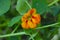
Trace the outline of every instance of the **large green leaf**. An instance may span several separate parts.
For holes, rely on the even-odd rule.
[[[0,16],[7,12],[9,10],[11,2],[11,0],[0,0]]]
[[[24,14],[29,8],[26,2],[28,0],[18,0],[17,2],[16,9],[20,14]]]
[[[32,7],[37,9],[37,12],[40,13],[46,11],[47,7],[48,9],[48,4],[46,0],[32,0]]]
[[[16,23],[19,21],[20,21],[21,17],[22,16],[18,16],[13,18],[12,19],[8,24],[9,27],[11,27]]]

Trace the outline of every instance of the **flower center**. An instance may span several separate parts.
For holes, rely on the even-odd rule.
[[[28,20],[31,20],[32,15],[31,14],[28,18]]]

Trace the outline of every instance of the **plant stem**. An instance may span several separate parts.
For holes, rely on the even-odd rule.
[[[35,29],[40,29],[49,27],[53,26],[54,27],[56,25],[60,24],[60,23],[56,23],[52,24],[40,27],[39,27]]]
[[[13,33],[17,30],[20,24],[19,22],[18,24],[12,32]]]
[[[14,36],[21,35],[25,34],[26,35],[30,35],[25,33],[25,32],[18,32],[20,33],[16,33],[4,35],[0,35],[0,38],[7,37]],[[41,27],[36,28],[36,29],[40,29],[49,27],[54,26],[60,24],[60,23],[57,23],[53,24]]]
[[[26,1],[25,1],[27,5],[28,5],[30,9],[32,9],[31,5]]]
[[[16,31],[19,26],[15,26],[17,27],[11,32],[14,33]]]
[[[54,0],[53,2],[48,5],[49,6],[51,6],[59,1],[60,0]]]
[[[33,33],[29,39],[30,40],[32,40],[30,39],[34,40],[34,38],[38,33],[37,31],[34,35]]]
[[[20,33],[16,33],[4,35],[0,35],[0,38],[7,37],[13,36],[22,35],[24,34],[27,35],[25,32],[18,32]]]

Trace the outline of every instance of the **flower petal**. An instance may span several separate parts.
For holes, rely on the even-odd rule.
[[[30,21],[28,21],[28,24],[30,28],[35,28],[36,26],[36,24],[35,24]]]
[[[32,8],[34,9],[29,10],[27,13],[31,14],[31,15],[35,13],[36,13],[36,9]]]
[[[32,20],[35,20],[37,24],[41,21],[41,18],[39,14],[35,14],[32,16]]]
[[[22,25],[22,28],[27,29],[29,29],[29,27],[26,22],[24,22],[20,25]]]

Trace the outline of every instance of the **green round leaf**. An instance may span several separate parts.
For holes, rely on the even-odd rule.
[[[7,12],[9,10],[10,6],[11,0],[0,0],[0,16]]]

